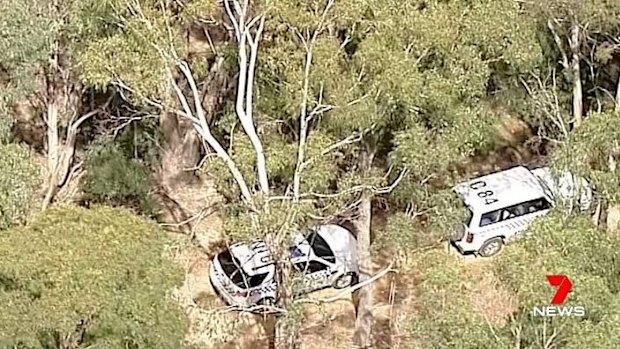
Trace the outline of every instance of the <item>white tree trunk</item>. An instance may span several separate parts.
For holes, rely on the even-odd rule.
[[[571,69],[573,81],[573,114],[575,127],[580,127],[583,121],[583,101],[582,82],[580,74],[580,28],[578,23],[575,19],[571,27],[570,41],[569,40],[572,57],[571,60]]]
[[[233,25],[238,45],[238,56],[239,72],[235,110],[238,118],[252,145],[255,151],[257,171],[260,188],[264,195],[268,195],[270,193],[264,148],[256,130],[254,123],[253,106],[253,86],[257,56],[260,37],[264,28],[264,24],[265,20],[264,16],[259,16],[249,19],[249,1],[245,0],[241,3],[237,0],[230,1],[226,0],[224,2],[226,12]],[[251,32],[256,23],[258,23],[255,33]],[[248,58],[248,47],[250,50]]]
[[[171,84],[184,111],[183,116],[194,122],[194,128],[202,139],[215,151],[219,158],[223,160],[240,189],[243,200],[248,204],[252,204],[252,194],[243,176],[231,157],[221,144],[212,134],[203,108],[201,104],[201,99],[191,70],[186,62],[180,62],[179,67],[189,83],[195,105],[195,116],[190,107],[187,99],[183,92],[171,76]]]

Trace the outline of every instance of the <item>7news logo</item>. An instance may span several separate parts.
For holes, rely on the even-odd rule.
[[[569,278],[565,275],[547,275],[547,279],[552,286],[557,287],[556,293],[550,303],[553,305],[533,308],[533,316],[577,316],[581,317],[585,316],[585,306],[558,306],[564,303],[569,293],[572,289],[572,284]]]

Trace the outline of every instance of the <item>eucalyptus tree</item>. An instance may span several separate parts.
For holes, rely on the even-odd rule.
[[[539,62],[541,55],[540,48],[533,44],[536,32],[534,23],[520,11],[519,6],[511,1],[485,1],[473,3],[462,1],[423,1],[402,3],[376,2],[366,14],[369,31],[359,31],[359,41],[354,59],[381,94],[375,104],[397,119],[388,124],[391,135],[391,146],[388,164],[406,166],[411,172],[394,193],[395,203],[408,210],[409,216],[426,215],[444,232],[453,229],[462,219],[462,212],[448,191],[432,189],[444,187],[455,178],[454,166],[473,155],[490,149],[494,146],[495,134],[494,127],[498,119],[495,111],[490,105],[488,91],[497,75],[517,75],[527,72]],[[438,239],[417,237],[418,241],[433,242]],[[394,220],[408,220],[407,215],[397,215]]]
[[[551,72],[547,72],[551,77],[557,69],[563,71],[563,78],[557,82],[553,81],[553,87],[562,89],[566,84],[571,95],[570,104],[571,118],[566,121],[579,128],[590,109],[601,111],[602,105],[613,104],[614,96],[617,91],[617,77],[612,77],[613,86],[610,90],[605,80],[609,80],[605,71],[609,65],[611,56],[618,51],[618,16],[620,12],[620,6],[617,2],[602,0],[555,0],[543,3],[524,3],[524,8],[543,24],[546,29],[546,35],[550,40],[550,56],[554,58],[550,64]]]
[[[113,7],[120,25],[114,35],[95,41],[83,52],[82,61],[87,63],[85,70],[92,83],[100,86],[115,85],[124,89],[132,98],[145,104],[155,105],[189,123],[212,156],[206,163],[206,170],[217,177],[220,191],[228,199],[225,218],[231,239],[264,238],[272,250],[272,255],[277,264],[280,297],[275,307],[268,307],[279,316],[272,345],[279,347],[296,346],[296,323],[289,320],[295,315],[288,261],[289,238],[319,212],[337,210],[339,194],[333,194],[331,184],[341,175],[336,150],[359,136],[351,134],[341,140],[331,138],[309,127],[333,107],[324,103],[309,86],[317,84],[310,75],[319,35],[326,29],[326,18],[333,4],[318,6],[308,27],[283,42],[301,50],[292,50],[288,63],[292,72],[302,71],[298,81],[290,81],[289,92],[299,96],[290,103],[295,112],[269,115],[260,101],[263,90],[255,87],[255,76],[262,68],[257,66],[259,45],[264,31],[271,21],[265,16],[265,8],[238,1],[224,2],[222,10],[233,39],[217,54],[207,69],[216,72],[222,65],[233,65],[237,73],[235,98],[222,117],[213,120],[196,81],[202,66],[185,55],[176,33],[180,18],[167,6],[134,1],[116,3]],[[149,79],[142,80],[144,72],[128,70],[127,59],[136,59],[136,63],[151,62]],[[350,187],[348,194],[366,189],[382,190],[364,183]],[[279,103],[288,103],[290,95],[286,93]],[[289,162],[291,153],[297,154],[294,161]],[[265,4],[271,10],[279,4]],[[285,127],[299,124],[298,129]],[[109,53],[104,60],[101,52]]]
[[[593,348],[605,348],[617,341],[617,334],[611,329],[618,326],[618,315],[617,306],[620,301],[618,283],[618,240],[612,235],[598,229],[585,217],[573,217],[567,218],[560,214],[555,213],[536,222],[532,228],[530,236],[509,249],[498,259],[498,273],[505,285],[518,296],[519,308],[513,319],[504,329],[497,331],[500,336],[509,338],[507,343],[518,343],[519,348],[537,348],[543,343],[549,347],[578,348],[586,345]],[[569,276],[573,286],[564,305],[585,307],[585,317],[558,317],[551,319],[533,316],[532,307],[547,305],[556,290],[549,285],[545,275],[560,274]]]
[[[3,24],[2,53],[3,71],[6,71],[8,88],[3,90],[3,119],[15,103],[27,101],[42,120],[45,128],[45,141],[41,140],[46,152],[47,164],[46,192],[43,204],[44,209],[50,204],[59,188],[72,179],[72,170],[76,144],[80,128],[89,119],[100,111],[101,106],[86,111],[90,106],[83,106],[84,92],[89,88],[81,83],[79,69],[76,65],[75,54],[90,37],[99,33],[106,28],[92,26],[93,16],[102,15],[101,11],[96,11],[100,6],[90,2],[79,2],[68,0],[56,0],[51,2],[32,0],[21,0],[13,3],[3,3],[2,8]],[[91,98],[91,103],[99,102]]]
[[[26,226],[8,229],[0,235],[0,303],[4,305],[0,325],[0,348],[41,348],[74,349],[87,347],[114,348],[126,347],[139,348],[182,348],[187,329],[186,318],[170,296],[173,289],[181,284],[183,273],[163,252],[168,240],[165,232],[154,223],[135,216],[127,210],[99,207],[87,209],[60,204],[40,213]]]

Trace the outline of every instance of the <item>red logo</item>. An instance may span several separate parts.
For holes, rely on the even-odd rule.
[[[568,294],[572,289],[572,283],[566,275],[546,275],[547,279],[552,286],[558,287],[557,291],[552,300],[551,299],[551,304],[560,304],[564,303],[565,299],[566,299]]]

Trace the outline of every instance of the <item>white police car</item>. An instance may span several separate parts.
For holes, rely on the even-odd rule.
[[[356,261],[356,240],[352,233],[343,227],[336,225],[322,225],[304,234],[299,233],[294,236],[291,252],[291,262],[302,284],[297,286],[301,293],[307,293],[320,289],[330,287],[341,289],[356,284],[358,279],[358,269]],[[277,298],[277,284],[275,279],[276,267],[263,240],[250,243],[237,243],[216,255],[210,267],[210,280],[215,291],[228,305],[244,308],[251,307],[255,305],[266,305],[273,304]]]
[[[592,206],[594,199],[593,189],[585,179],[577,177],[569,173],[563,173],[558,177],[554,176],[548,166],[532,170],[522,166],[519,166],[477,178],[457,185],[453,189],[463,200],[468,210],[468,216],[463,229],[457,232],[451,239],[451,244],[457,248],[461,253],[473,253],[487,258],[498,253],[506,241],[515,239],[523,235],[532,221],[536,218],[547,214],[553,206],[560,202],[577,201],[579,208],[585,211]]]

